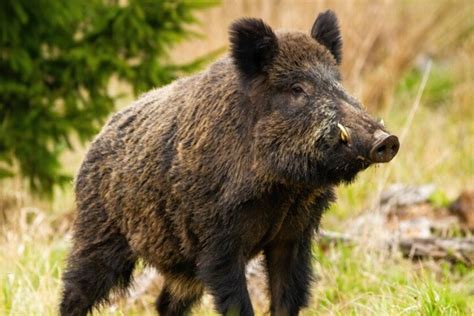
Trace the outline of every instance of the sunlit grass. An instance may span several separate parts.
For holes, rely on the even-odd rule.
[[[436,268],[440,271],[432,271],[426,263],[412,263],[396,256],[388,256],[382,253],[373,252],[363,248],[339,245],[331,248],[324,253],[315,247],[316,270],[320,276],[320,281],[314,292],[314,306],[308,310],[308,315],[421,315],[467,315],[474,310],[474,295],[473,291],[474,271],[470,270],[459,273],[447,269]]]
[[[60,290],[60,277],[64,263],[64,258],[70,246],[65,236],[56,236],[50,220],[46,218],[47,214],[39,210],[31,212],[27,209],[21,209],[19,213],[25,212],[24,216],[16,216],[10,223],[16,226],[17,231],[2,232],[0,239],[1,248],[0,261],[0,282],[2,290],[0,297],[0,315],[54,315],[57,311],[57,300]]]

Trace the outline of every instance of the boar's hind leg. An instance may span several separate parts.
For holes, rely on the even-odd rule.
[[[83,231],[76,234],[75,243],[71,254],[68,260],[68,265],[66,271],[63,276],[64,288],[60,311],[60,315],[85,315],[91,311],[93,307],[106,301],[110,290],[113,289],[124,291],[130,283],[133,270],[136,260],[125,238],[120,233],[112,232],[110,228],[103,232],[98,232],[87,234]]]
[[[275,316],[298,315],[300,309],[307,305],[309,297],[309,291],[312,279],[311,256],[311,234],[306,234],[302,240],[296,241],[290,241],[286,240],[276,241],[266,247],[264,251],[268,275],[269,286],[271,299],[271,315]]]
[[[164,286],[156,302],[156,309],[161,316],[175,316],[190,315],[191,309],[194,304],[199,301],[202,296],[204,288],[201,282],[196,279],[194,279],[184,276],[168,276],[164,282]]]
[[[199,276],[203,281],[213,297],[218,312],[223,315],[233,315],[250,316],[254,315],[247,288],[245,273],[245,260],[240,253],[238,246],[223,242],[218,246],[212,247],[202,254],[198,262],[199,271],[198,272]]]

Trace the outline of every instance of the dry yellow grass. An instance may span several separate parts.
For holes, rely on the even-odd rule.
[[[390,165],[370,169],[363,173],[355,184],[339,189],[339,202],[324,218],[323,226],[339,230],[350,224],[349,219],[372,205],[377,192],[393,182],[416,184],[433,182],[452,199],[465,187],[474,188],[474,6],[473,1],[429,1],[359,0],[355,1],[225,0],[222,5],[201,14],[202,25],[196,28],[206,36],[186,42],[172,52],[171,57],[175,62],[185,62],[227,45],[227,26],[236,18],[243,16],[261,17],[275,28],[297,29],[308,32],[318,12],[330,8],[338,13],[344,41],[343,77],[348,90],[360,98],[375,115],[383,116],[389,129],[398,134],[405,130],[406,134],[399,155]],[[408,261],[362,248],[335,247],[325,254],[314,251],[318,261],[316,268],[322,280],[314,289],[315,299],[306,314],[343,315],[350,313],[366,315],[397,315],[401,314],[452,315],[474,314],[474,271],[461,267],[447,267],[437,264],[419,269]],[[71,189],[58,193],[52,202],[39,200],[28,193],[20,179],[0,183],[0,315],[56,315],[64,258],[69,248],[69,227],[74,206]],[[153,315],[152,298],[146,297],[133,306],[123,306],[124,313],[105,309],[102,313],[114,315]],[[424,70],[422,62],[431,58],[434,62],[417,109],[414,104]],[[67,170],[74,174],[83,158],[84,148],[63,157]],[[407,125],[409,113],[413,111],[413,122]],[[377,238],[375,228],[370,237]]]
[[[347,87],[363,100],[368,108],[379,109],[387,106],[390,101],[397,83],[405,72],[415,63],[418,56],[436,56],[450,54],[459,44],[460,38],[473,27],[474,11],[474,4],[468,0],[455,1],[439,0],[404,1],[386,0],[381,1],[359,0],[355,1],[301,0],[276,0],[272,1],[256,0],[224,0],[221,5],[202,14],[202,26],[197,29],[207,37],[203,39],[196,39],[185,43],[172,53],[172,59],[178,62],[184,62],[211,51],[228,45],[228,26],[233,20],[243,16],[259,17],[276,29],[292,29],[309,32],[317,14],[326,9],[333,9],[338,15],[344,42],[342,70],[344,80]]]

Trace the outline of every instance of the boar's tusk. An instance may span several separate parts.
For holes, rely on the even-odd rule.
[[[337,125],[341,132],[340,136],[342,141],[347,143],[349,140],[350,139],[349,134],[346,128],[346,127],[339,123]]]
[[[381,119],[379,120],[379,124],[383,127],[385,127],[384,121],[385,120]]]

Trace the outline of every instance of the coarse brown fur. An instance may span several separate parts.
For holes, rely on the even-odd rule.
[[[334,13],[321,14],[310,35],[297,32],[275,33],[259,19],[241,19],[231,26],[231,53],[201,73],[147,93],[129,107],[114,115],[93,142],[76,178],[77,219],[75,224],[74,243],[63,279],[65,286],[61,308],[61,315],[84,315],[106,300],[111,289],[125,290],[130,282],[135,262],[139,257],[165,276],[165,285],[157,301],[157,311],[164,316],[186,314],[206,289],[213,295],[218,313],[252,315],[252,309],[245,282],[245,263],[260,252],[265,254],[272,315],[296,315],[308,302],[311,277],[311,241],[324,210],[334,198],[333,187],[342,181],[350,181],[370,164],[368,156],[375,130],[382,129],[342,88],[337,65],[340,60],[340,35]],[[343,122],[351,133],[351,145],[341,142],[337,122]]]

